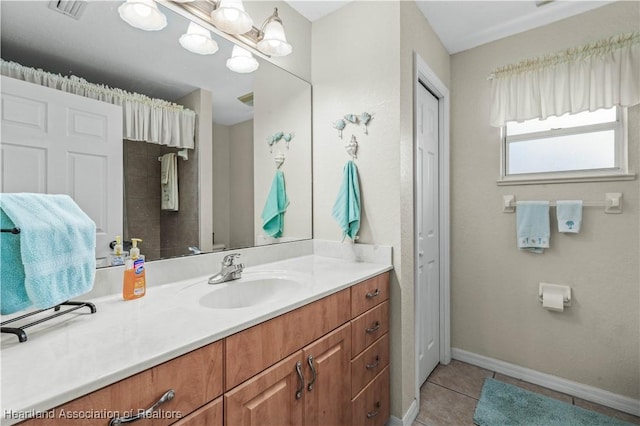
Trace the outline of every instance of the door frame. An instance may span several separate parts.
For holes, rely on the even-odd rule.
[[[440,222],[439,226],[440,238],[440,272],[439,287],[440,299],[439,303],[440,315],[439,335],[440,339],[440,362],[447,365],[451,360],[450,325],[450,209],[449,205],[450,195],[450,152],[449,148],[450,118],[450,96],[448,88],[442,82],[417,52],[414,52],[414,77],[413,81],[414,113],[413,121],[414,183],[414,278],[418,276],[417,272],[418,264],[418,247],[415,235],[418,208],[415,198],[418,188],[418,184],[416,175],[418,120],[418,91],[420,85],[425,86],[438,100],[439,124],[439,210]],[[418,324],[420,307],[418,301],[418,286],[414,279],[414,339],[418,343]],[[419,346],[415,344],[415,364],[416,400],[420,402],[419,363]]]

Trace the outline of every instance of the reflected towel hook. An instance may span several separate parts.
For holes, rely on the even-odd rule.
[[[351,140],[347,143],[345,145],[345,149],[350,156],[355,160],[357,157],[358,142],[357,141],[355,135],[352,134]]]

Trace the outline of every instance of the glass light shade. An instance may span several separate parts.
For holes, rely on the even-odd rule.
[[[127,1],[118,7],[118,13],[123,20],[133,27],[148,31],[155,31],[163,29],[167,24],[166,16],[159,10],[156,4],[153,0],[125,0]]]
[[[245,12],[242,0],[220,0],[219,4],[215,10],[211,12],[211,18],[215,26],[219,29],[230,34],[244,34],[250,31],[253,25],[253,21],[249,15]]]
[[[292,51],[292,46],[287,42],[282,23],[277,19],[272,19],[265,25],[264,32],[262,39],[257,43],[257,47],[262,53],[276,57],[289,55]]]
[[[218,43],[211,38],[211,33],[207,30],[194,22],[190,22],[188,28],[187,33],[182,35],[179,39],[179,42],[182,47],[194,53],[204,55],[213,54],[218,51]]]
[[[250,52],[243,48],[235,44],[232,51],[232,56],[226,62],[226,66],[231,70],[238,73],[250,73],[258,69],[259,65],[258,61],[256,60]]]

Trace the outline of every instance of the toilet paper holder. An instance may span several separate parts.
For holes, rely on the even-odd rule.
[[[539,300],[542,304],[543,300],[543,295],[545,291],[550,292],[557,293],[561,293],[563,296],[563,305],[566,307],[571,306],[571,288],[566,285],[562,285],[546,283],[539,283],[539,293],[538,291]]]

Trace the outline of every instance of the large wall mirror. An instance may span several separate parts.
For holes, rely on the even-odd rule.
[[[1,55],[3,60],[65,76],[74,75],[95,83],[177,103],[197,112],[195,149],[187,149],[188,158],[177,156],[179,207],[177,211],[161,209],[161,159],[165,154],[181,152],[180,148],[138,141],[122,140],[122,211],[121,228],[105,237],[112,241],[118,233],[126,239],[142,238],[141,251],[151,260],[217,250],[226,250],[312,238],[311,185],[311,88],[309,83],[261,58],[257,71],[243,74],[231,71],[225,64],[232,51],[233,43],[212,34],[220,49],[213,55],[198,55],[183,49],[177,40],[187,31],[189,21],[166,7],[158,6],[167,18],[167,26],[161,31],[143,31],[132,27],[120,19],[117,9],[121,2],[107,1],[84,2],[79,17],[69,17],[51,7],[60,2],[40,1],[3,1],[1,5]],[[277,169],[283,172],[289,202],[281,234],[272,237],[263,228],[262,214],[267,205]],[[7,140],[2,140],[3,159],[6,163],[10,157],[5,151]],[[14,171],[21,167],[18,156],[12,161]],[[108,266],[108,258],[104,257],[98,266]],[[280,133],[292,136],[274,141]],[[2,192],[16,192],[3,186]],[[276,158],[285,158],[281,165]]]

